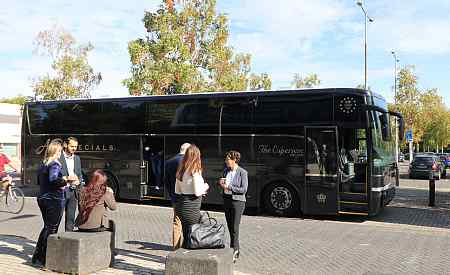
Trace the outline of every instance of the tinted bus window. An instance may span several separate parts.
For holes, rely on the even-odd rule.
[[[200,133],[207,134],[217,134],[219,127],[219,116],[220,112],[221,100],[212,98],[213,99],[199,99],[197,103],[197,114],[196,129],[197,133],[202,134]]]
[[[91,122],[95,121],[91,116],[98,114],[99,109],[99,105],[95,103],[66,103],[62,104],[54,103],[48,104],[41,104],[30,106],[29,111],[31,133],[36,134],[79,134],[92,132],[92,127]],[[97,131],[94,126],[95,132]]]
[[[146,124],[150,125],[150,133],[155,134],[174,133],[178,134],[191,133],[195,133],[195,123],[199,116],[196,101],[192,100],[193,101],[160,101],[148,102],[149,106],[148,109],[150,113],[148,118],[150,121]]]
[[[28,110],[28,114],[30,126],[30,129],[31,133],[36,134],[43,134],[48,132],[49,111],[50,112],[56,108],[56,104],[51,104],[53,105],[45,105],[47,106],[39,105],[29,105]]]
[[[144,112],[145,108],[145,104],[140,102],[105,102],[100,104],[102,108],[95,119],[97,127],[95,131],[99,133],[115,133],[134,134],[145,133]]]
[[[331,123],[333,106],[331,97],[316,97],[310,96],[302,98],[289,96],[291,97],[260,97],[257,104],[254,121],[256,133],[289,134],[298,134],[302,125],[306,125]]]
[[[252,119],[253,115],[253,102],[246,98],[235,98],[231,99],[227,99],[223,102],[221,110],[222,114],[221,118],[222,134],[233,133],[243,134],[244,133],[252,133],[253,131]]]
[[[31,131],[34,134],[119,134],[135,134],[144,132],[144,126],[141,109],[142,103],[125,102],[85,103],[68,103],[60,104],[56,103],[46,104],[39,104],[29,107],[29,112]]]

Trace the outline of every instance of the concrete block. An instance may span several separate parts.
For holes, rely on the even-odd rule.
[[[229,248],[223,249],[203,249],[193,250],[179,249],[169,254],[166,259],[165,272],[166,275],[233,275],[233,249]]]
[[[46,265],[47,269],[59,272],[67,273],[88,274],[103,269],[108,268],[112,263],[113,257],[112,236],[113,236],[111,232],[106,231],[104,232],[65,232],[54,234],[49,236],[47,244]]]

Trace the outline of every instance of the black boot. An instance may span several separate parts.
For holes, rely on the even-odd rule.
[[[36,254],[35,253],[32,257],[31,262],[33,265],[45,266],[45,263],[42,259],[42,257]]]

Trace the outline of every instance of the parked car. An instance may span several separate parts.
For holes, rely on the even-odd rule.
[[[443,154],[439,154],[439,156],[444,165],[445,168],[450,168],[450,153],[441,153]]]
[[[429,154],[417,154],[414,158],[412,162],[409,167],[409,178],[429,178],[431,172],[436,180],[446,176],[446,171],[439,157],[435,155]]]

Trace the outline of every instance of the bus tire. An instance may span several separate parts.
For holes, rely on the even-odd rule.
[[[288,183],[279,181],[280,182],[275,182],[266,187],[263,196],[263,201],[265,210],[271,215],[278,216],[287,217],[291,217],[299,214],[299,206],[300,204],[299,197],[295,189]]]
[[[118,200],[119,198],[119,191],[120,193],[118,181],[116,177],[111,173],[106,172],[107,178],[107,186],[108,186],[113,190],[115,199]]]

